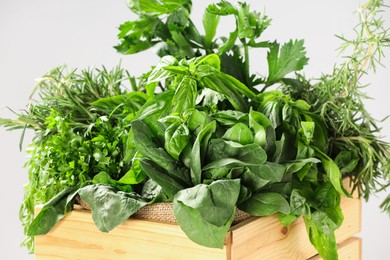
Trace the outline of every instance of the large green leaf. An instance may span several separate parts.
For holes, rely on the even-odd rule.
[[[229,229],[235,214],[235,207],[240,191],[240,180],[220,180],[212,183],[210,185],[200,184],[194,187],[180,191],[175,195],[173,208],[177,219],[181,227],[190,239],[197,243],[205,246],[222,248],[226,234]]]
[[[163,148],[158,146],[153,140],[153,134],[151,129],[143,122],[139,120],[134,120],[132,123],[134,142],[138,152],[152,161],[160,167],[165,170],[168,175],[185,184],[190,184],[190,176],[188,172],[182,167],[181,167],[179,162],[174,160]]]
[[[203,17],[203,26],[205,30],[205,45],[209,47],[210,48],[214,37],[216,33],[216,31],[219,21],[219,16],[210,12],[206,9],[204,14]]]
[[[226,131],[222,138],[226,140],[234,141],[243,145],[245,145],[253,143],[253,135],[251,130],[245,124],[241,123],[237,123]]]
[[[136,120],[137,119],[143,120],[141,119],[148,118],[157,120],[162,117],[163,117],[168,114],[169,114],[172,102],[172,99],[174,95],[174,91],[167,90],[165,92],[158,94],[146,102],[139,111],[136,116]]]
[[[277,193],[257,193],[252,195],[249,199],[238,205],[240,209],[251,214],[255,216],[268,216],[273,214],[279,212],[286,214],[290,213],[290,208],[289,204],[285,198],[281,195]]]
[[[78,190],[78,193],[83,201],[91,208],[92,213],[92,217],[98,229],[104,232],[109,232],[117,226],[121,224],[133,214],[148,203],[148,202],[136,193],[129,193],[118,191],[115,187],[99,184],[86,186]]]
[[[319,254],[323,259],[328,260],[333,260],[338,259],[338,256],[336,240],[334,232],[336,226],[333,221],[329,219],[325,213],[321,211],[317,211],[311,215],[313,216],[304,216],[304,220],[306,227],[307,232],[309,236],[311,242],[317,250]]]
[[[33,236],[46,234],[54,227],[56,223],[64,217],[67,213],[73,209],[73,199],[76,194],[75,192],[76,188],[70,187],[65,189],[59,193],[45,204],[43,206],[41,210],[32,222],[29,227],[27,233],[28,236]]]
[[[173,199],[173,196],[179,191],[183,189],[185,187],[174,178],[170,176],[169,175],[165,170],[160,168],[156,164],[149,160],[145,159],[141,159],[140,161],[143,171],[153,180],[161,186],[170,199]]]

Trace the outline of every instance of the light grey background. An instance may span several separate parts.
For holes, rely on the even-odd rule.
[[[116,44],[117,27],[123,22],[134,17],[128,9],[124,0],[109,1],[99,0],[69,0],[65,1],[53,0],[0,0],[0,117],[13,116],[4,106],[20,109],[25,108],[36,78],[55,66],[66,64],[71,68],[81,68],[104,65],[109,68],[115,66],[122,60],[122,65],[134,75],[138,75],[157,62],[158,58],[150,51],[132,56],[123,56],[116,53],[112,46]],[[305,0],[286,1],[276,0],[265,0],[261,1],[248,1],[256,10],[265,11],[274,21],[263,39],[277,39],[281,42],[296,38],[304,38],[310,60],[304,72],[311,77],[319,77],[321,73],[330,72],[337,57],[336,49],[341,42],[333,36],[339,34],[351,35],[351,29],[357,22],[356,15],[351,14],[358,5],[358,1],[346,0],[315,1]],[[20,132],[7,132],[0,128],[0,208],[0,259],[33,259],[33,255],[28,255],[26,249],[18,247],[23,237],[22,230],[18,217],[18,210],[23,194],[23,186],[27,181],[27,171],[23,166],[26,159],[25,147],[33,135],[27,134],[23,152],[19,152],[18,147]],[[362,231],[359,236],[363,238],[363,259],[385,259],[388,255],[390,236],[390,218],[379,210],[379,204],[385,196],[384,192],[376,198],[372,197],[369,203],[363,203],[363,214]],[[367,77],[367,82],[373,83],[365,90],[375,99],[367,102],[368,109],[377,118],[382,118],[389,114],[390,83],[390,57],[382,61],[388,68],[379,68],[376,75]],[[193,18],[197,25],[201,26],[201,17],[205,6],[213,1],[194,1]],[[258,59],[252,58],[252,69],[262,74],[267,73],[264,61],[265,53],[257,51]],[[222,20],[222,27],[218,33],[225,34],[232,29],[232,20]],[[384,123],[382,133],[386,135],[386,140],[390,142],[390,124],[389,120]],[[383,13],[389,26],[390,11]]]

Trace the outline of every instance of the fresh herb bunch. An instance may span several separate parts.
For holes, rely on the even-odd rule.
[[[28,147],[29,159],[26,164],[29,172],[29,183],[25,188],[25,196],[20,211],[20,217],[27,233],[33,219],[35,206],[46,202],[63,190],[68,187],[81,187],[91,183],[94,176],[98,174],[107,174],[115,179],[121,178],[131,168],[131,162],[125,159],[124,149],[128,134],[128,127],[130,123],[131,114],[136,112],[145,102],[147,98],[146,94],[134,92],[128,95],[124,84],[129,78],[123,69],[118,67],[111,71],[103,70],[84,70],[79,73],[75,71],[66,74],[66,68],[56,68],[43,76],[36,86],[36,90],[39,94],[39,100],[31,100],[26,112],[19,114],[17,119],[13,120],[2,119],[1,123],[10,130],[32,128],[35,134],[32,142]],[[27,237],[24,243],[32,250],[32,237]],[[123,183],[121,188],[131,192],[131,188],[127,183]]]
[[[388,46],[388,37],[380,19],[376,15],[383,7],[382,2],[372,0],[361,9],[363,29],[357,40],[349,42],[355,49],[350,59],[314,84],[298,73],[308,62],[302,40],[291,40],[285,44],[259,39],[271,21],[266,15],[250,10],[249,4],[221,1],[206,8],[203,19],[204,35],[200,34],[190,18],[192,1],[151,1],[131,0],[129,6],[140,18],[120,25],[118,51],[127,54],[137,53],[155,46],[161,62],[142,76],[138,84],[122,70],[73,73],[65,76],[60,69],[49,73],[37,86],[42,99],[32,103],[26,113],[19,114],[16,120],[1,119],[0,123],[10,129],[31,128],[37,133],[32,145],[32,159],[28,162],[30,181],[21,213],[26,222],[26,233],[31,236],[47,233],[72,207],[77,194],[91,207],[93,219],[101,231],[108,232],[141,208],[155,202],[173,202],[175,215],[181,227],[193,241],[206,246],[221,247],[237,208],[256,216],[264,216],[276,213],[283,224],[288,225],[298,217],[303,216],[310,240],[324,259],[337,259],[337,248],[334,232],[342,223],[343,217],[340,207],[340,197],[348,194],[341,185],[342,177],[351,176],[356,188],[368,196],[380,178],[387,178],[389,173],[389,145],[375,136],[378,128],[363,106],[359,80],[366,71],[366,64],[374,65],[376,57],[381,57],[380,46]],[[266,48],[267,52],[268,72],[264,78],[249,72],[250,48]],[[215,37],[221,16],[234,16],[237,26],[228,37]],[[39,214],[32,222],[32,211],[35,205],[48,201]],[[129,78],[133,92],[126,92],[121,83]],[[384,188],[389,185],[388,179],[380,186]],[[282,89],[269,91],[270,87]],[[76,149],[68,144],[74,142]]]
[[[341,54],[347,54],[342,64],[336,65],[332,74],[324,75],[317,81],[313,83],[301,76],[299,85],[283,85],[283,91],[290,94],[295,98],[303,99],[312,105],[311,110],[320,116],[325,123],[329,138],[329,155],[337,161],[344,176],[350,176],[356,190],[367,199],[373,192],[384,190],[390,186],[390,144],[382,140],[379,134],[380,128],[377,122],[365,108],[364,99],[368,98],[362,90],[367,86],[362,83],[365,76],[379,65],[383,54],[383,48],[390,47],[390,33],[384,24],[384,20],[381,15],[385,6],[383,1],[372,0],[360,6],[358,12],[360,23],[355,27],[356,39],[349,40],[342,36],[338,36],[344,42],[340,48]],[[381,205],[381,208],[390,214],[390,194]]]

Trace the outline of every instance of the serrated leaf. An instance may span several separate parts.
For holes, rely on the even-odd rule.
[[[270,85],[280,80],[288,74],[292,72],[301,70],[307,64],[308,60],[304,46],[303,47],[304,41],[302,40],[296,40],[294,41],[290,40],[289,42],[284,44],[281,48],[279,44],[275,42],[271,46],[267,56],[268,64],[268,74],[267,85]]]

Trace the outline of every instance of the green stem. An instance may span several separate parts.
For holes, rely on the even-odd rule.
[[[244,49],[245,61],[245,65],[244,63],[245,67],[244,68],[245,70],[246,84],[249,85],[250,80],[249,79],[249,50],[248,46],[244,44]],[[251,86],[247,86],[250,87],[251,87]]]

